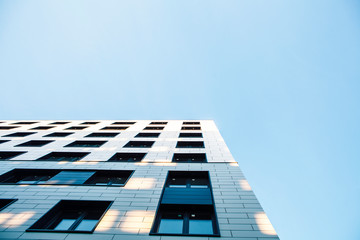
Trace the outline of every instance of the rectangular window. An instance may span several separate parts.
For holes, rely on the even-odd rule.
[[[142,133],[139,133],[134,137],[139,138],[144,138],[142,137],[147,138],[158,138],[160,134],[161,133],[146,132]]]
[[[31,232],[68,232],[91,233],[93,232],[100,221],[110,207],[113,201],[94,201],[72,200],[62,200],[57,204],[26,231]]]
[[[113,162],[139,162],[145,157],[146,153],[117,153],[113,155],[108,161]]]
[[[160,202],[150,234],[151,235],[167,235],[202,236],[214,236],[219,237],[220,235],[215,209],[212,191],[210,182],[209,173],[205,171],[169,171],[161,197]]]
[[[176,205],[161,205],[158,211],[156,222],[156,226],[151,234],[162,235],[178,235],[201,236],[220,236],[219,232],[216,218],[213,206],[203,205],[198,206]]]
[[[55,141],[50,140],[30,140],[32,141],[28,141],[17,145],[14,147],[41,147],[48,144]]]
[[[10,205],[18,200],[19,199],[0,199],[0,211],[4,209]]]
[[[55,169],[14,169],[0,176],[0,184],[15,184],[38,185],[65,185],[98,186],[105,186],[120,187],[124,186],[134,171],[128,170],[85,170],[69,169],[65,170]]]
[[[113,125],[131,125],[137,123],[135,122],[127,122],[123,121],[125,122],[115,122],[111,124]]]
[[[53,125],[62,125],[70,123],[71,122],[54,122],[49,124]]]
[[[179,136],[179,138],[201,138],[203,137],[202,133],[180,133]]]
[[[177,148],[204,148],[205,146],[204,147],[204,142],[200,141],[178,141],[176,147]]]
[[[173,156],[172,161],[175,162],[193,163],[203,163],[207,162],[206,158],[206,154],[204,153],[190,153],[192,154],[184,153],[175,153]]]
[[[90,153],[88,152],[52,152],[50,153],[37,159],[37,160],[44,161],[76,161],[80,160]]]
[[[107,126],[109,127],[105,127],[99,130],[125,130],[129,127],[125,126],[127,127],[124,126],[120,127],[111,126]]]
[[[201,127],[196,127],[193,126],[189,127],[182,127],[181,130],[201,130]]]
[[[157,127],[153,126],[147,126],[149,127],[145,127],[144,130],[163,130],[164,128],[165,127],[155,126]]]
[[[37,133],[35,132],[17,132],[15,133],[9,134],[2,137],[24,137]]]
[[[151,148],[154,143],[154,141],[130,141],[123,147],[128,148]]]
[[[85,122],[81,123],[81,125],[94,125],[100,123],[98,122]]]
[[[30,128],[33,130],[47,130],[55,127],[53,126],[38,126],[40,127]]]
[[[88,127],[86,126],[73,126],[65,129],[66,130],[82,130]]]
[[[200,125],[200,122],[183,122],[183,125]]]
[[[84,137],[89,137],[104,138],[111,138],[116,136],[121,133],[117,133],[103,132],[94,132],[96,133],[92,133]]]
[[[65,137],[70,135],[74,133],[75,132],[56,132],[49,134],[42,137]]]
[[[0,130],[10,130],[16,128],[18,128],[18,126],[0,126]]]
[[[105,141],[75,141],[65,146],[66,147],[75,147],[90,148],[94,148],[102,146],[102,145],[107,142]]]
[[[8,160],[12,158],[16,157],[22,154],[26,153],[27,152],[11,151],[0,151],[0,160]]]
[[[11,124],[18,125],[29,125],[37,123],[38,122],[15,122],[17,123],[13,123]]]
[[[150,125],[165,125],[169,122],[154,121],[156,122],[151,122]]]

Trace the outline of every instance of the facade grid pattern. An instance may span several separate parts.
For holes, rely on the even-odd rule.
[[[0,145],[0,176],[15,169],[89,170],[123,170],[134,171],[123,186],[98,185],[100,186],[22,184],[10,185],[0,183],[0,199],[18,199],[0,211],[0,239],[32,239],[95,240],[99,239],[110,240],[176,240],[180,239],[209,240],[279,240],[278,236],[234,158],[231,154],[213,120],[111,120],[74,121],[42,120],[16,121],[2,120],[0,124],[0,140],[5,140]],[[149,235],[155,220],[165,182],[169,171],[207,171],[209,175],[220,236],[191,236]],[[112,203],[98,223],[92,233],[53,232],[32,232],[26,231],[62,200],[107,201]],[[53,152],[65,152],[88,153],[83,158],[73,161],[36,161],[42,157]],[[173,162],[174,154],[206,154],[206,162]],[[145,153],[141,161],[109,161],[116,153]],[[101,146],[71,146],[74,141],[102,141]],[[177,143],[182,142],[203,142],[203,147],[177,148]],[[125,147],[131,141],[154,142],[150,147]],[[46,141],[50,142],[41,146],[23,146],[22,144],[31,141]],[[22,152],[22,154],[8,158],[1,158],[1,152]],[[185,133],[201,133],[201,137],[187,137],[178,135]],[[111,133],[118,133],[110,137],[98,134],[91,138],[91,133]],[[72,134],[61,136],[51,136],[55,133],[67,132]],[[142,137],[140,133],[160,133]],[[119,127],[119,129],[105,130],[109,127]],[[54,127],[49,129],[37,128],[47,126]],[[73,129],[81,126],[85,129]],[[14,134],[32,132],[32,134]]]

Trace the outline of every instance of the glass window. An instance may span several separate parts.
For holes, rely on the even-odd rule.
[[[173,213],[169,213],[163,215],[160,221],[159,229],[158,232],[161,233],[177,234],[181,234],[183,231],[183,215],[181,214]]]
[[[95,228],[95,227],[112,203],[111,201],[93,201],[71,200],[62,200],[29,228],[27,231],[35,231],[37,232],[42,230],[47,231],[61,232],[65,231],[82,232],[87,232],[91,233]]]
[[[211,218],[211,216],[206,214],[192,213],[190,213],[189,224],[189,234],[213,234],[213,224]]]
[[[187,179],[183,178],[178,177],[176,178],[171,178],[169,181],[169,185],[168,185],[169,187],[178,188],[185,188],[187,187],[186,180]]]
[[[67,230],[75,223],[76,219],[62,219],[59,223],[54,229],[55,230]]]
[[[203,178],[192,178],[191,181],[191,188],[208,188],[208,180]]]
[[[98,221],[98,220],[87,219],[83,219],[80,223],[75,229],[75,230],[80,231],[91,231],[96,225]]]

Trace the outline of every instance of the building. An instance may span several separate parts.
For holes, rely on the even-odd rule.
[[[209,120],[193,121],[178,120],[154,121],[140,120],[128,121],[77,121],[0,121],[0,210],[0,239],[19,239],[134,240],[207,239],[274,240],[279,238],[227,147],[214,122]]]

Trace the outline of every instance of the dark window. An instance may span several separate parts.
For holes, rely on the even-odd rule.
[[[66,130],[82,130],[88,127],[86,126],[73,126],[65,129]]]
[[[176,147],[177,148],[204,148],[204,142],[200,141],[178,141]]]
[[[183,125],[198,125],[201,123],[199,122],[183,122]]]
[[[47,140],[49,141],[45,140],[32,140],[15,146],[16,147],[40,147],[50,143],[54,141]]]
[[[0,126],[0,130],[10,130],[16,128],[18,128],[18,126]]]
[[[146,153],[117,153],[113,155],[108,161],[117,162],[139,162],[145,157]]]
[[[52,169],[14,169],[0,176],[0,184],[12,184],[45,185],[80,185],[103,186],[111,186],[120,187],[124,186],[134,171],[126,170],[74,170],[70,169],[66,170]]]
[[[85,122],[81,123],[81,125],[94,125],[100,123],[98,122]]]
[[[163,127],[159,127],[155,126],[157,127],[153,126],[151,127],[150,125],[149,127],[145,127],[144,130],[162,130],[165,128]]]
[[[18,152],[10,151],[12,152],[8,151],[1,151],[0,154],[0,160],[8,160],[12,158],[16,157],[22,154],[27,153],[25,152]]]
[[[53,125],[62,125],[70,123],[71,122],[54,122],[49,124]]]
[[[23,137],[28,136],[36,133],[34,132],[18,132],[10,134],[3,136],[4,137]]]
[[[45,170],[41,169],[14,169],[2,175],[0,175],[0,183],[3,184],[45,184],[48,180],[54,176],[59,172],[61,171],[57,170],[53,170],[49,169]]]
[[[45,161],[77,161],[83,158],[90,153],[88,152],[52,152],[36,160]]]
[[[125,130],[129,127],[121,127],[107,126],[109,127],[105,127],[100,130]]]
[[[123,147],[128,148],[148,148],[152,147],[152,146],[154,143],[154,141],[130,141]]]
[[[159,208],[156,220],[156,227],[153,232],[153,234],[166,235],[193,235],[195,236],[199,235],[204,236],[220,236],[219,232],[216,218],[213,206],[205,205],[162,205]]]
[[[7,142],[9,142],[9,140],[0,140],[0,144]]]
[[[107,142],[105,141],[75,141],[65,146],[66,147],[99,147],[103,145],[103,144]]]
[[[180,133],[179,136],[179,138],[201,138],[203,137],[202,134],[203,133]]]
[[[42,137],[65,137],[70,135],[74,133],[72,132],[56,132],[49,134]]]
[[[112,125],[131,125],[137,123],[135,122],[116,122],[112,123]]]
[[[139,138],[144,137],[155,138],[159,137],[160,133],[154,133],[150,132],[150,133],[148,132],[146,133],[139,133],[134,137],[138,138],[141,137]]]
[[[210,186],[208,172],[204,171],[187,171],[189,172],[181,171],[170,171],[166,182],[165,187],[174,188],[209,188]]]
[[[91,178],[87,180],[84,184],[88,185],[107,186],[124,186],[130,177],[132,175],[133,171],[117,171],[114,170],[110,171],[97,171]]]
[[[33,130],[47,130],[55,127],[53,126],[38,126],[40,127],[30,128]]]
[[[169,122],[151,122],[150,125],[165,125]]]
[[[18,200],[16,199],[0,199],[0,211],[2,210],[16,201]]]
[[[96,133],[92,133],[84,137],[99,137],[108,138],[117,136],[119,133],[102,132],[101,132],[94,132]]]
[[[201,127],[182,127],[181,130],[201,130]]]
[[[206,236],[220,236],[218,223],[216,216],[213,198],[211,186],[210,182],[209,173],[205,171],[169,171],[165,185],[161,196],[154,223],[150,233],[152,235],[171,235]]]
[[[207,162],[206,159],[206,154],[204,153],[194,153],[190,154],[184,153],[175,153],[172,160],[174,162],[179,162],[196,163],[202,163]]]
[[[11,124],[22,125],[29,125],[37,123],[38,122],[15,122],[17,123],[13,123]]]
[[[48,232],[71,232],[92,233],[95,229],[97,225],[102,218],[110,207],[112,203],[111,201],[94,201],[72,200],[62,200],[57,204],[26,231],[41,232],[45,231]]]

